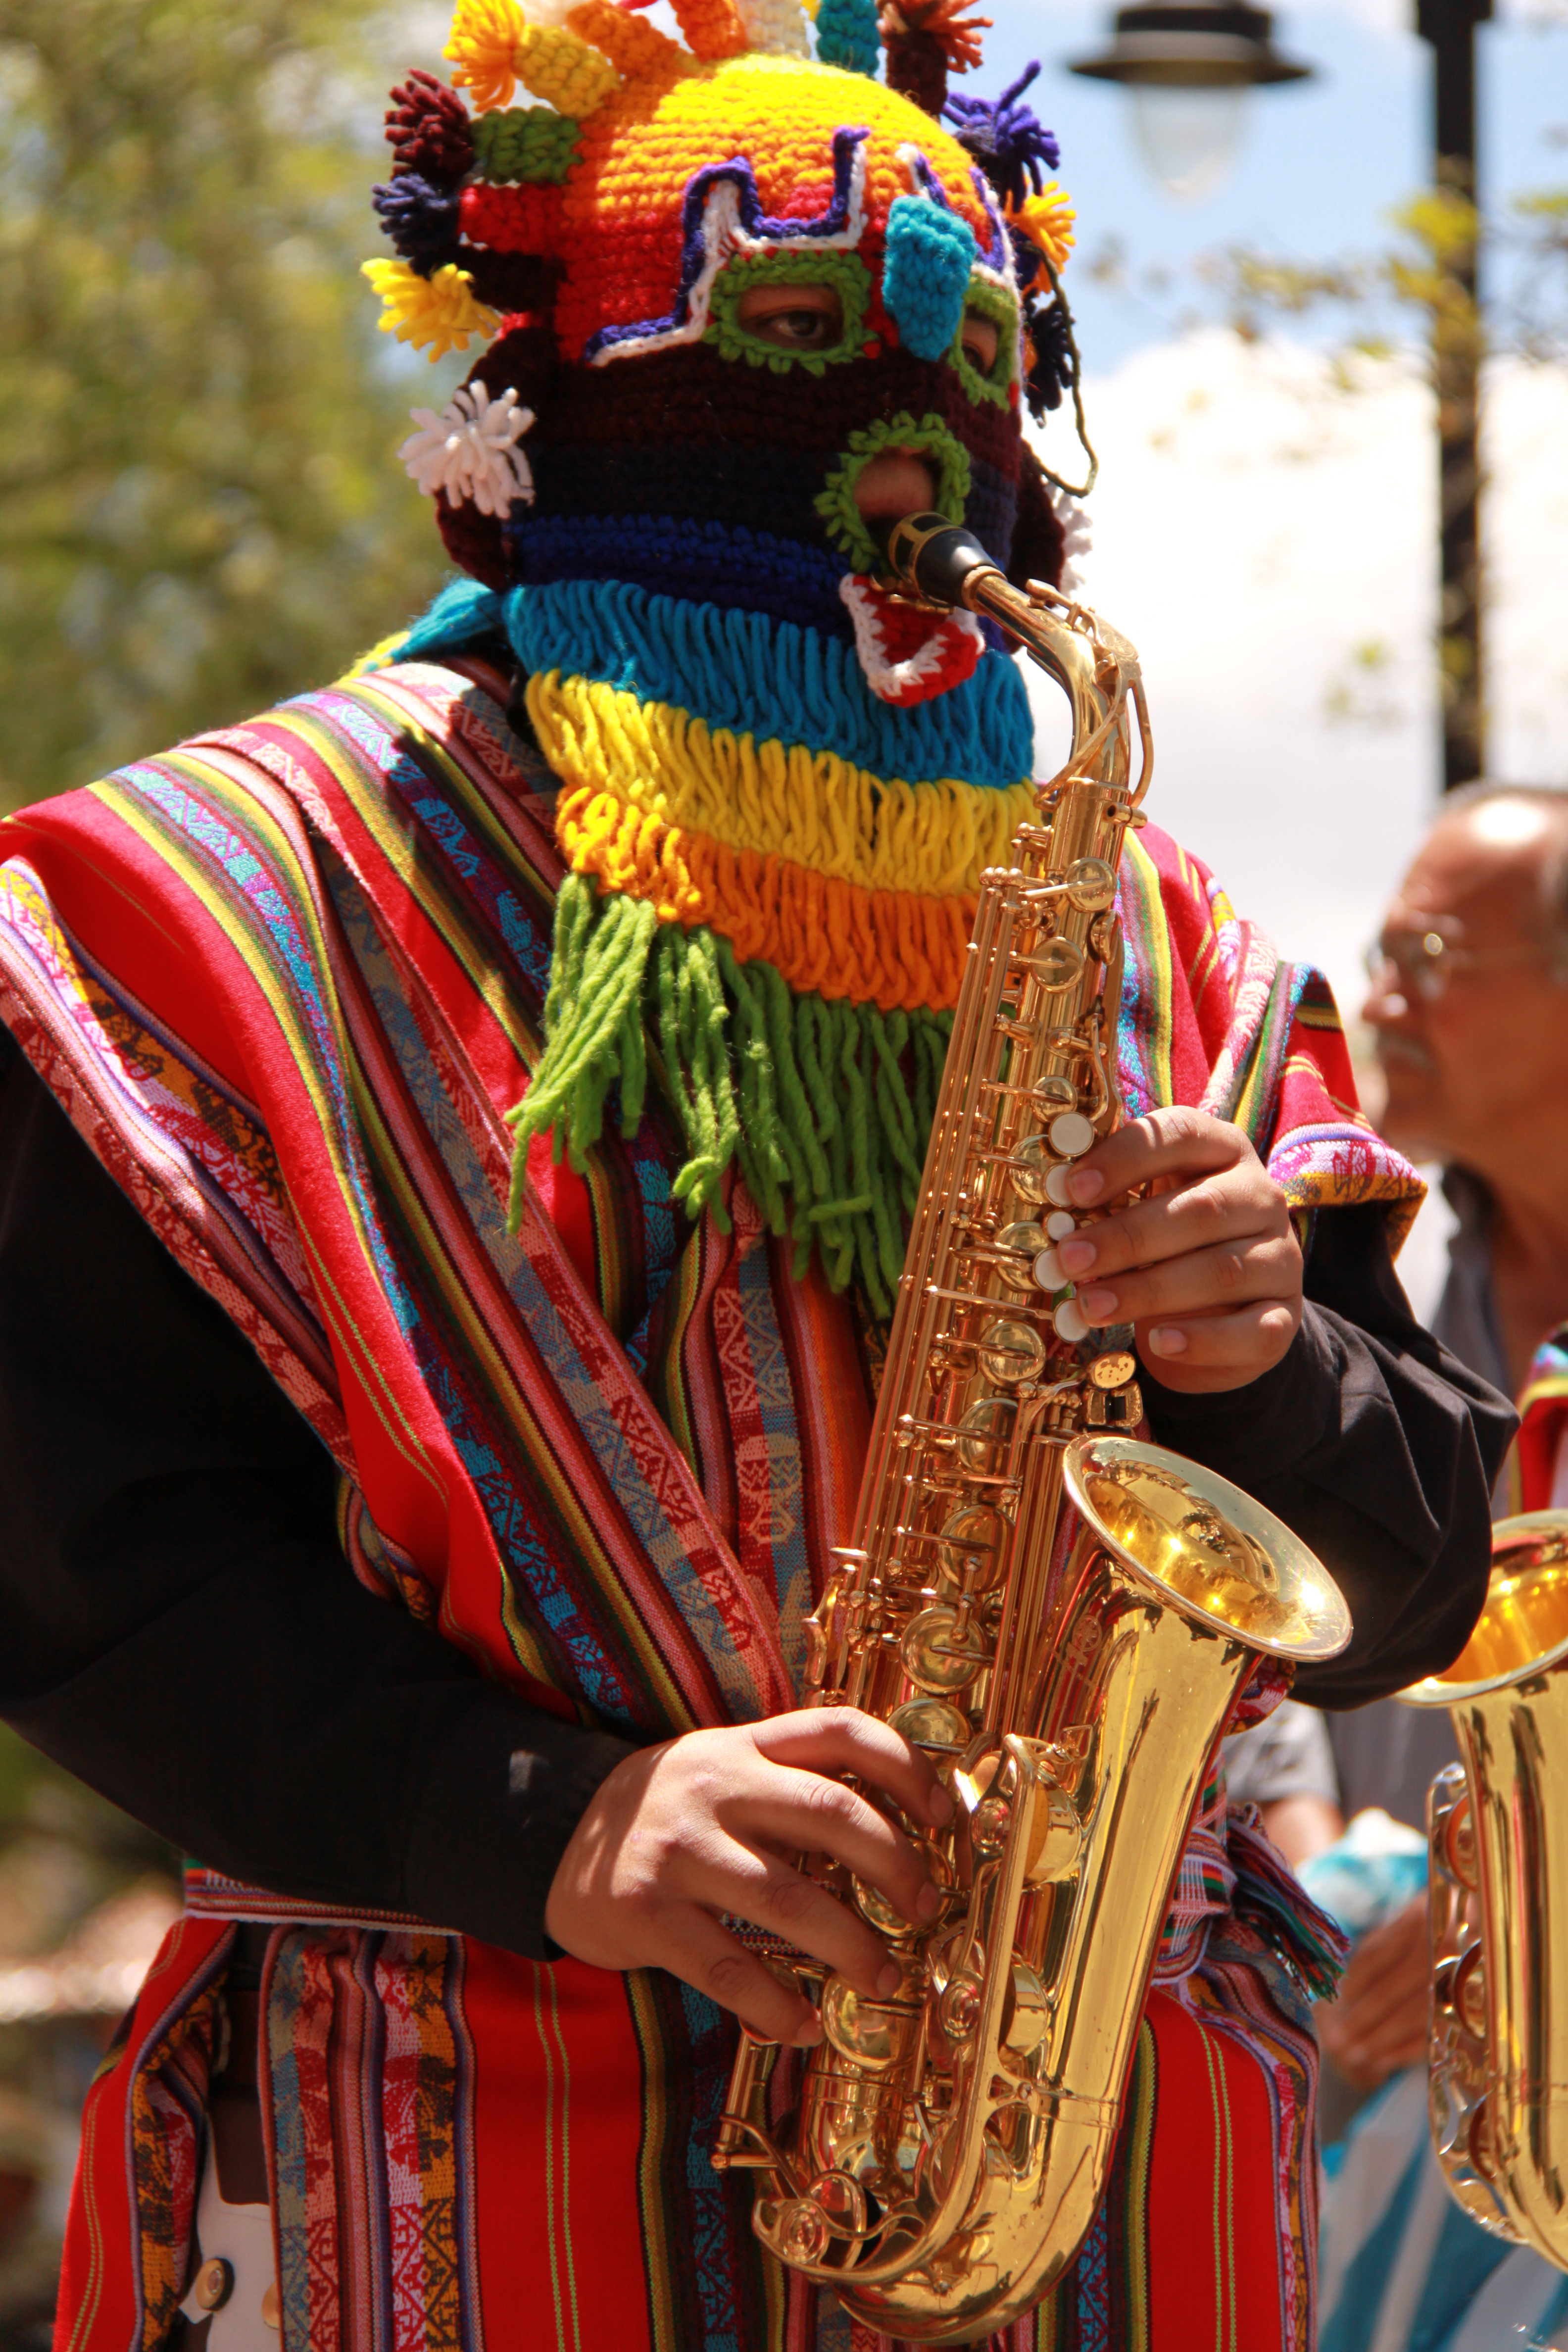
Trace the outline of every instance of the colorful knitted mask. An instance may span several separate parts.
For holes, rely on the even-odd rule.
[[[526,18],[515,0],[463,0],[448,49],[456,81],[486,110],[471,121],[453,91],[411,80],[392,120],[400,169],[377,203],[405,259],[371,265],[395,331],[441,347],[500,331],[443,436],[429,418],[419,478],[438,495],[457,560],[492,585],[607,579],[769,614],[854,643],[875,692],[905,703],[947,688],[973,669],[982,636],[971,618],[940,624],[890,604],[876,583],[877,550],[855,504],[857,478],[881,449],[909,449],[926,461],[940,508],[968,522],[1002,562],[1011,561],[1026,467],[1019,420],[1024,357],[1019,281],[1064,258],[1071,214],[1037,169],[1056,151],[1026,110],[963,106],[965,145],[909,100],[842,65],[876,62],[877,30],[861,0],[826,0],[816,37],[836,65],[810,61],[797,0],[684,0],[688,51],[608,0]],[[784,285],[833,306],[815,343],[794,351],[747,322],[759,290]],[[518,80],[551,106],[510,105]],[[1000,201],[970,150],[974,147],[1003,184]],[[526,465],[514,435],[527,413]]]
[[[1013,663],[971,616],[934,616],[887,594],[855,486],[883,452],[918,457],[940,508],[973,529],[1003,564],[1055,577],[1061,538],[1021,431],[1020,399],[1034,362],[1023,301],[1066,257],[1071,212],[1042,170],[1056,150],[1013,89],[999,105],[952,101],[959,135],[869,74],[879,55],[869,0],[821,0],[814,61],[799,0],[674,0],[688,49],[609,0],[461,0],[447,57],[479,112],[425,75],[396,91],[389,126],[399,169],[376,204],[403,258],[367,266],[397,334],[437,351],[494,338],[445,415],[423,412],[405,452],[461,566],[500,595],[539,740],[563,784],[556,822],[572,876],[561,897],[549,1050],[521,1116],[521,1138],[550,1125],[576,1155],[594,1141],[612,1087],[624,1122],[641,1106],[644,1022],[658,1034],[692,1151],[678,1187],[695,1213],[737,1161],[772,1224],[821,1248],[836,1282],[858,1265],[879,1297],[902,1257],[897,1208],[910,1198],[982,865],[1000,851],[1026,803],[1031,750],[1026,696]],[[888,14],[889,68],[941,105],[931,53],[962,69],[978,52],[959,0]],[[837,1102],[860,1089],[860,1128],[830,1150]],[[546,106],[512,105],[518,81]]]

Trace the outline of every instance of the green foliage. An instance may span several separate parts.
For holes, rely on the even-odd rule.
[[[235,719],[333,673],[421,605],[445,569],[428,510],[395,462],[411,396],[408,370],[375,349],[374,309],[355,272],[363,255],[386,250],[369,205],[370,184],[387,173],[374,84],[353,82],[348,63],[366,12],[339,0],[9,0],[0,34],[0,397],[8,429],[0,460],[0,806],[80,781],[199,728]],[[424,363],[414,397],[433,396]]]
[[[1392,238],[1381,251],[1308,261],[1293,260],[1237,245],[1207,256],[1197,265],[1198,276],[1229,324],[1244,340],[1255,341],[1277,320],[1318,316],[1338,330],[1345,352],[1385,357],[1420,333],[1439,378],[1446,363],[1474,366],[1488,353],[1557,362],[1568,356],[1568,191],[1538,191],[1514,196],[1500,217],[1484,219],[1469,197],[1455,187],[1436,187],[1418,194],[1391,214]],[[1487,274],[1485,320],[1473,287],[1474,257],[1484,248]]]

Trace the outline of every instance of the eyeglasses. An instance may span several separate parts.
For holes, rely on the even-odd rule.
[[[1389,931],[1365,950],[1364,962],[1370,982],[1377,988],[1389,967],[1426,1003],[1441,999],[1453,979],[1476,971],[1541,961],[1544,953],[1539,946],[1522,945],[1488,949],[1471,949],[1447,942],[1436,929]]]

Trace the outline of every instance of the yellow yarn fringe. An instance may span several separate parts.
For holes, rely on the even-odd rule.
[[[1034,811],[1034,788],[1025,782],[1001,792],[952,780],[916,784],[881,779],[833,753],[716,729],[677,706],[647,701],[604,683],[554,672],[528,681],[527,704],[542,751],[566,785],[618,801],[625,814],[599,820],[626,837],[628,820],[700,835],[736,853],[755,852],[786,861],[857,889],[938,898],[975,893],[984,868],[1005,860],[1012,835]],[[665,919],[713,919],[674,913]]]

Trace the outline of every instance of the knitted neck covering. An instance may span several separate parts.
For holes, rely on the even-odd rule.
[[[544,1056],[515,1118],[519,1185],[532,1136],[552,1129],[555,1151],[580,1164],[613,1114],[629,1134],[645,1105],[650,1038],[688,1151],[673,1188],[693,1218],[708,1206],[724,1223],[723,1178],[734,1164],[773,1233],[794,1236],[799,1269],[816,1248],[834,1288],[858,1276],[876,1311],[887,1312],[903,1258],[903,1220],[914,1204],[982,871],[998,861],[1031,804],[1032,720],[1016,664],[989,651],[971,678],[937,700],[900,710],[871,696],[847,647],[806,628],[627,587],[576,583],[512,593],[504,604],[507,630],[529,679],[526,704],[539,743],[562,784],[555,827],[569,871],[558,900]]]

